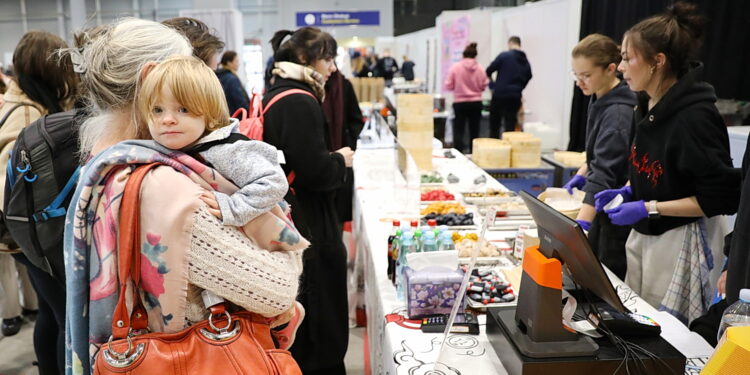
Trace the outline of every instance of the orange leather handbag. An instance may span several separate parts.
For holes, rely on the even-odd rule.
[[[147,172],[160,164],[154,163],[139,167],[133,172],[127,182],[121,204],[120,219],[118,277],[120,284],[120,296],[112,318],[112,334],[108,343],[101,346],[94,364],[94,374],[156,374],[160,375],[181,374],[301,374],[301,370],[288,351],[274,348],[267,319],[245,311],[230,314],[222,303],[210,307],[210,318],[176,333],[155,333],[135,334],[148,330],[148,317],[140,295],[140,255],[139,198],[141,181]],[[128,314],[126,303],[127,286],[132,278],[133,310]]]

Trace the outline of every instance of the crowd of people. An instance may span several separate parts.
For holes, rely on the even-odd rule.
[[[89,374],[121,323],[111,321],[126,287],[119,278],[120,205],[129,180],[140,165],[158,163],[141,181],[139,202],[141,294],[149,332],[176,333],[211,318],[209,295],[229,302],[233,309],[254,313],[268,327],[260,341],[273,343],[274,349],[289,350],[303,374],[345,374],[344,357],[348,346],[347,257],[342,238],[342,223],[351,219],[352,163],[357,137],[363,125],[354,89],[334,64],[338,45],[332,36],[314,27],[277,31],[270,42],[274,52],[262,101],[264,118],[239,121],[230,115],[251,105],[238,74],[239,58],[235,51],[223,51],[224,43],[200,20],[182,17],[159,22],[128,18],[78,32],[73,47],[51,32],[30,31],[21,38],[13,54],[13,71],[0,76],[0,163],[11,171],[0,175],[0,196],[6,208],[17,197],[16,184],[34,183],[27,160],[16,152],[23,131],[59,122],[77,143],[76,150],[49,163],[55,175],[80,176],[67,199],[64,230],[57,232],[45,264],[19,244],[21,236],[36,236],[36,231],[14,232],[4,216],[0,226],[0,285],[3,293],[2,334],[16,335],[25,319],[36,318],[33,343],[40,374]],[[748,286],[747,228],[750,209],[746,158],[742,172],[732,167],[726,129],[716,108],[714,88],[700,79],[702,64],[694,60],[705,22],[693,4],[675,3],[668,12],[642,21],[626,31],[621,44],[597,33],[583,38],[571,52],[574,81],[589,98],[585,163],[565,187],[586,192],[578,217],[601,261],[649,303],[678,317],[714,344],[721,307],[737,300],[740,288]],[[490,137],[515,129],[522,93],[533,74],[516,35],[486,69],[477,62],[477,43],[470,43],[446,76],[445,88],[454,92],[456,148],[463,150],[467,122],[470,140],[478,136],[483,91],[491,86]],[[385,50],[380,57],[353,54],[354,75],[413,79],[413,63],[405,57],[401,66]],[[739,212],[732,237],[722,215]],[[727,297],[719,307],[709,305],[716,289]],[[249,129],[260,129],[261,139],[248,139]],[[722,250],[731,260],[722,269]],[[64,263],[64,275],[53,272]]]
[[[352,111],[357,102],[350,84],[335,74],[336,40],[315,27],[277,33],[271,42],[275,53],[271,81],[264,97],[262,140],[248,139],[241,130],[244,125],[229,116],[238,108],[249,108],[250,102],[237,76],[238,56],[232,51],[221,52],[224,44],[199,20],[181,17],[160,23],[128,18],[78,32],[74,47],[49,32],[33,31],[24,35],[14,51],[14,68],[7,78],[0,112],[3,165],[12,164],[15,141],[25,128],[43,127],[45,122],[64,121],[65,129],[78,139],[75,153],[55,156],[81,165],[79,184],[70,197],[65,226],[47,259],[64,258],[64,275],[57,275],[43,264],[33,263],[13,239],[21,235],[2,224],[3,334],[17,334],[25,316],[36,315],[34,346],[40,374],[89,374],[119,325],[110,325],[120,288],[117,274],[120,197],[129,178],[139,165],[157,162],[140,184],[140,220],[144,307],[150,332],[175,333],[208,318],[208,303],[201,296],[205,290],[239,308],[264,318],[270,337],[257,339],[289,351],[304,374],[345,374],[343,359],[348,346],[347,257],[342,240],[342,222],[348,218],[338,202],[351,201],[352,157],[363,118]],[[6,181],[10,193],[16,181]]]

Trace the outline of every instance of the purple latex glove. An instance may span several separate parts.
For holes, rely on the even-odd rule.
[[[597,212],[603,212],[603,207],[609,203],[613,198],[619,194],[624,198],[623,202],[629,202],[632,198],[632,190],[630,185],[627,185],[619,189],[610,189],[601,191],[595,195],[595,208]]]
[[[624,203],[606,212],[613,224],[623,226],[628,225],[632,225],[648,217],[648,213],[643,200]]]
[[[585,231],[589,231],[591,224],[591,222],[583,220],[576,220],[576,221]]]
[[[572,189],[575,188],[579,189],[579,190],[585,185],[586,181],[585,177],[581,175],[576,174],[563,186],[568,192],[568,193],[572,195],[573,193]]]

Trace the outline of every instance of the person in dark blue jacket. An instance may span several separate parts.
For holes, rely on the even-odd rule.
[[[249,97],[236,73],[240,64],[240,60],[238,54],[234,51],[226,51],[223,55],[220,63],[222,67],[215,71],[224,90],[228,105],[230,114],[234,114],[239,108],[244,108],[249,111]]]
[[[404,55],[401,70],[403,76],[406,81],[413,81],[415,77],[414,73],[414,69],[415,63],[408,58],[408,56]]]
[[[511,36],[508,41],[509,50],[499,54],[485,71],[492,82],[492,74],[497,72],[497,77],[489,86],[494,88],[490,108],[490,138],[499,138],[501,122],[505,131],[514,131],[517,120],[517,114],[521,105],[521,93],[532,77],[531,69],[525,53],[521,50],[521,39],[517,36]]]

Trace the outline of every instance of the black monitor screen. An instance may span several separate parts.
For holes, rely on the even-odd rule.
[[[627,312],[605,272],[593,251],[588,239],[578,223],[523,190],[520,194],[537,225],[540,244],[540,252],[549,258],[553,257],[561,260],[568,268],[575,282],[584,288],[588,289],[615,309],[621,312]]]

